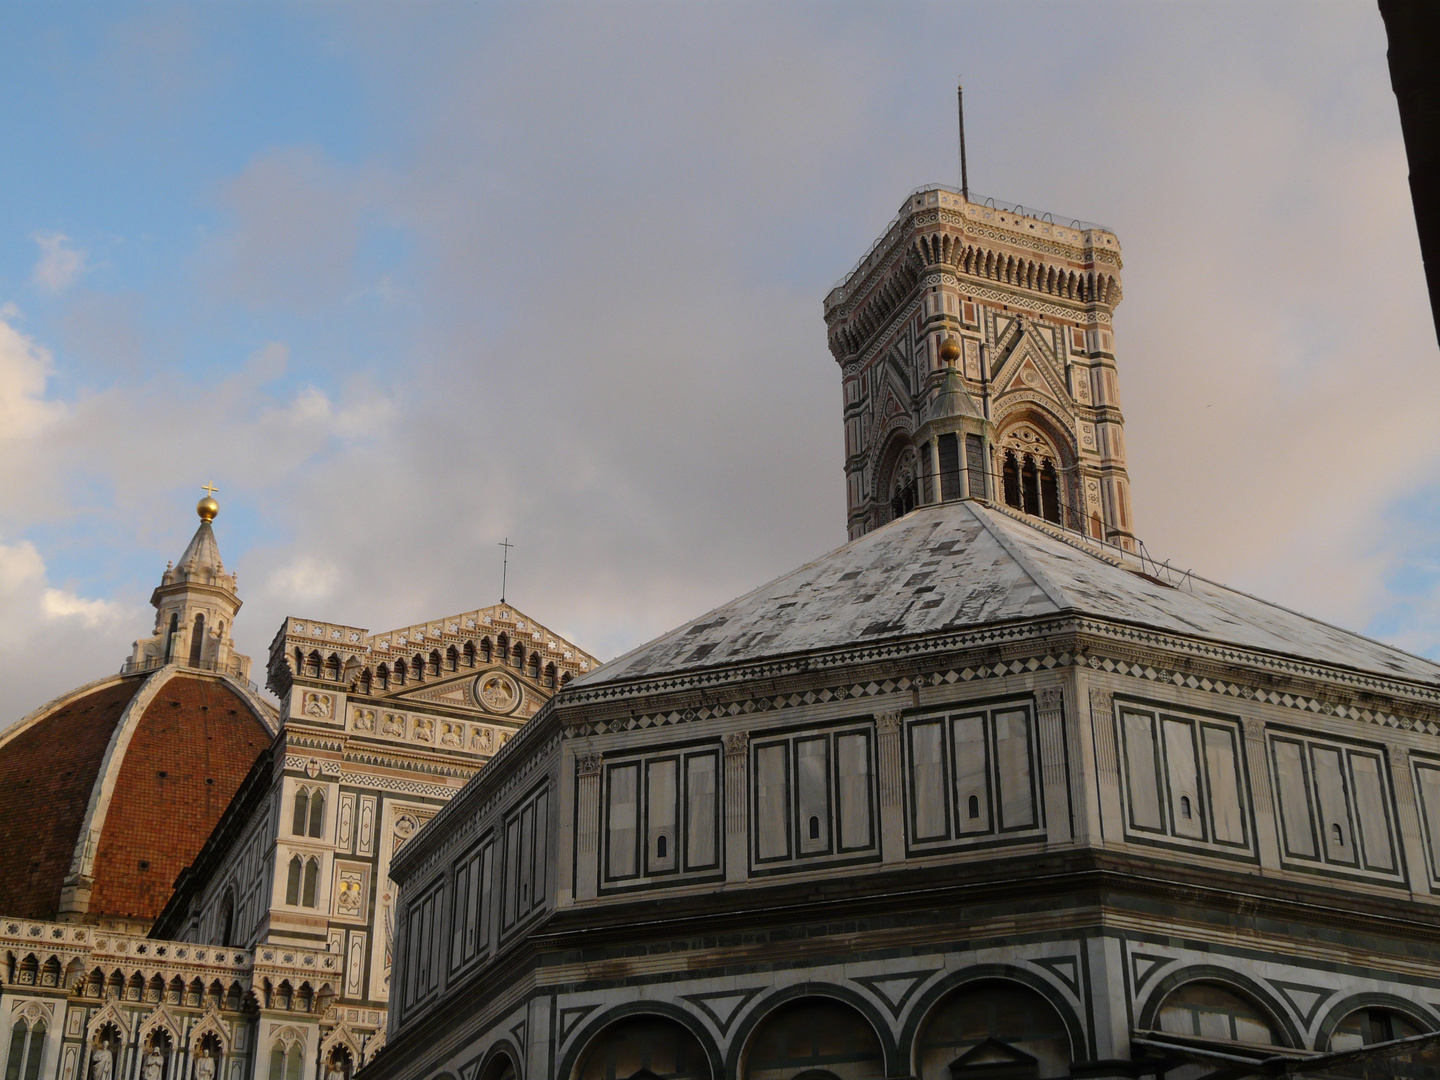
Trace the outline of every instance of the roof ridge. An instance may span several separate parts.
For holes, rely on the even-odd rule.
[[[975,500],[965,500],[966,507],[981,525],[1001,546],[1034,583],[1061,612],[1079,609],[1078,605],[1068,598],[1062,588],[1045,574],[997,527],[989,520],[987,515],[978,511],[973,504]]]

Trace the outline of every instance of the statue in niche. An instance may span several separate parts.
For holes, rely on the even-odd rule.
[[[113,1071],[113,1053],[105,1042],[101,1042],[92,1053],[90,1075],[90,1080],[111,1080]]]
[[[152,1048],[145,1059],[142,1074],[142,1080],[163,1080],[164,1068],[164,1059],[157,1046]]]
[[[207,1053],[197,1058],[193,1074],[194,1080],[215,1080],[216,1070],[213,1058]]]

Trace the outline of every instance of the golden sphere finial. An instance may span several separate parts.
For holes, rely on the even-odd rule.
[[[212,484],[202,485],[202,489],[208,494],[197,503],[196,511],[201,520],[208,523],[214,520],[219,510],[219,504],[212,496],[218,489]]]
[[[954,334],[948,334],[940,345],[939,354],[940,358],[945,364],[953,366],[961,355],[961,344]]]

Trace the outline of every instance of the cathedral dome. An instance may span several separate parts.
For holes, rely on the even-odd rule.
[[[64,918],[118,924],[137,929],[147,926],[165,905],[176,875],[193,859],[256,758],[272,741],[274,721],[266,705],[233,679],[171,666],[146,675],[121,675],[90,684],[47,704],[0,735],[0,858],[12,870],[0,880],[0,911],[34,919]]]

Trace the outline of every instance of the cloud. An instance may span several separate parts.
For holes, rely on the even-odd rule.
[[[0,479],[0,535],[33,537],[51,563],[88,567],[73,595],[143,598],[192,530],[190,485],[212,477],[222,486],[221,549],[243,576],[238,645],[259,660],[286,613],[381,629],[498,600],[501,538],[512,539],[509,599],[597,655],[611,656],[843,541],[845,511],[839,370],[826,349],[821,298],[881,232],[909,189],[955,176],[951,74],[912,62],[917,17],[965,70],[971,176],[978,190],[1112,225],[1125,248],[1125,296],[1116,324],[1136,518],[1153,554],[1348,625],[1372,625],[1404,642],[1435,642],[1426,542],[1440,524],[1400,515],[1440,462],[1440,436],[1429,419],[1440,385],[1378,16],[1369,8],[1260,9],[1239,20],[1218,9],[1049,5],[1023,26],[1028,48],[1053,60],[1017,82],[1004,42],[1018,31],[1008,7],[658,6],[578,5],[418,19],[382,8],[350,9],[323,24],[327,57],[343,57],[352,78],[318,86],[323,116],[366,140],[295,122],[229,152],[248,154],[209,190],[178,189],[171,228],[197,236],[184,285],[159,283],[124,335],[125,370],[98,389],[66,372],[64,399],[47,392],[50,354],[8,320],[0,330],[0,410],[25,432]],[[34,332],[78,364],[100,348],[108,313],[83,319],[90,338]],[[162,353],[206,352],[206,364],[161,363]],[[220,209],[221,225],[187,216],[190,205]]]
[[[32,271],[32,279],[42,289],[51,293],[63,292],[78,281],[89,270],[87,253],[74,245],[69,237],[59,232],[37,233],[34,238],[40,250],[40,256]]]
[[[307,604],[320,603],[329,599],[343,580],[342,569],[333,562],[303,555],[272,573],[265,586],[265,590],[270,597],[277,601],[288,604],[297,603]]]
[[[253,308],[283,308],[312,315],[354,293],[355,263],[365,235],[365,211],[375,200],[374,183],[341,166],[315,146],[279,148],[259,156],[224,186],[219,198],[230,224],[210,249],[214,287]]]
[[[66,413],[64,404],[46,398],[47,383],[54,366],[52,354],[14,326],[20,313],[12,306],[0,307],[0,441],[33,439],[60,420]]]
[[[9,544],[0,543],[0,676],[11,689],[7,697],[19,710],[0,722],[6,723],[72,685],[77,685],[118,669],[128,653],[128,643],[149,629],[149,621],[138,607],[97,598],[87,598],[68,588],[54,587],[49,581],[45,561],[33,543],[24,540]]]

